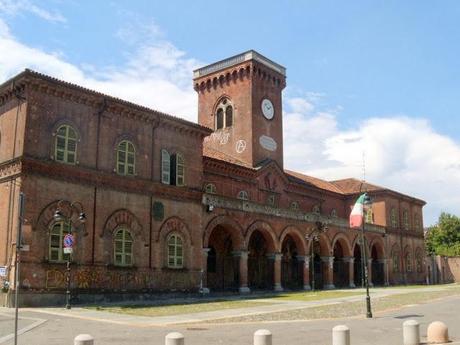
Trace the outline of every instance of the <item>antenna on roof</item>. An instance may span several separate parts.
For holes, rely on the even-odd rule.
[[[363,177],[362,181],[365,182],[366,180],[366,174],[365,157],[365,152],[363,149],[362,154],[362,167]]]

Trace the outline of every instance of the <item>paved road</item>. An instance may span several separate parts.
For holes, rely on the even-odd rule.
[[[402,344],[402,323],[408,319],[418,320],[421,324],[421,334],[425,336],[427,324],[435,320],[441,320],[449,326],[449,330],[452,340],[460,342],[460,296],[455,296],[425,304],[408,307],[401,310],[378,315],[373,319],[369,320],[361,318],[342,320],[320,320],[312,321],[233,324],[222,325],[212,324],[206,324],[162,326],[150,326],[140,323],[113,323],[112,320],[99,321],[51,314],[34,311],[22,311],[20,316],[37,319],[46,319],[47,321],[20,336],[19,345],[71,345],[75,336],[81,333],[91,333],[96,339],[95,345],[140,345],[163,344],[165,335],[172,331],[182,332],[186,337],[186,345],[208,345],[252,344],[252,336],[254,331],[261,328],[270,329],[274,335],[274,345],[300,345],[313,344],[322,345],[331,344],[331,328],[338,324],[347,324],[351,329],[352,345],[372,344],[379,345],[390,345]],[[3,308],[2,314],[13,312]],[[12,341],[5,341],[1,344],[12,344]]]

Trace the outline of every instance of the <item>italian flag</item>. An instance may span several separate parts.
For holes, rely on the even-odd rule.
[[[353,207],[352,211],[351,212],[349,220],[350,224],[350,228],[359,228],[362,226],[363,222],[364,214],[364,210],[363,206],[365,197],[366,197],[366,193],[362,193],[364,194],[360,195]]]

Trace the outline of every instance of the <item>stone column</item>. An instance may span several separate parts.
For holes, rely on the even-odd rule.
[[[368,283],[369,287],[373,287],[372,276],[372,263],[373,259],[371,257],[369,260],[368,258],[368,263],[367,267],[368,273]]]
[[[390,259],[381,259],[383,263],[384,267],[384,284],[385,286],[389,286],[389,269],[391,261]]]
[[[200,293],[209,293],[210,291],[208,287],[207,286],[207,262],[208,254],[210,250],[210,248],[203,248],[202,251],[202,263],[200,277]]]
[[[311,290],[310,281],[310,263],[311,257],[309,256],[299,256],[301,255],[297,256],[297,260],[301,263],[302,263],[303,269],[303,290],[307,291]]]
[[[326,282],[323,286],[325,290],[335,289],[335,287],[333,281],[333,269],[334,257],[332,256],[327,256],[323,257],[320,258],[323,262],[323,267],[326,267],[325,272]]]
[[[274,291],[279,291],[277,292],[283,291],[283,288],[281,282],[281,266],[282,254],[280,253],[272,253],[274,254],[269,254],[267,255],[269,259],[274,260]]]
[[[353,257],[344,257],[343,259],[347,264],[348,262],[349,280],[349,286],[350,288],[354,288],[356,287],[354,281],[354,262],[355,258]]]
[[[237,251],[232,253],[234,256],[239,257],[239,292],[242,293],[248,293],[250,292],[250,288],[248,286],[248,252],[246,251]]]

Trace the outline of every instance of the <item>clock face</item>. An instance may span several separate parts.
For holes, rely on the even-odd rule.
[[[262,100],[261,106],[262,112],[265,118],[269,120],[271,120],[274,116],[274,108],[272,103],[268,98],[267,100],[266,98]]]

